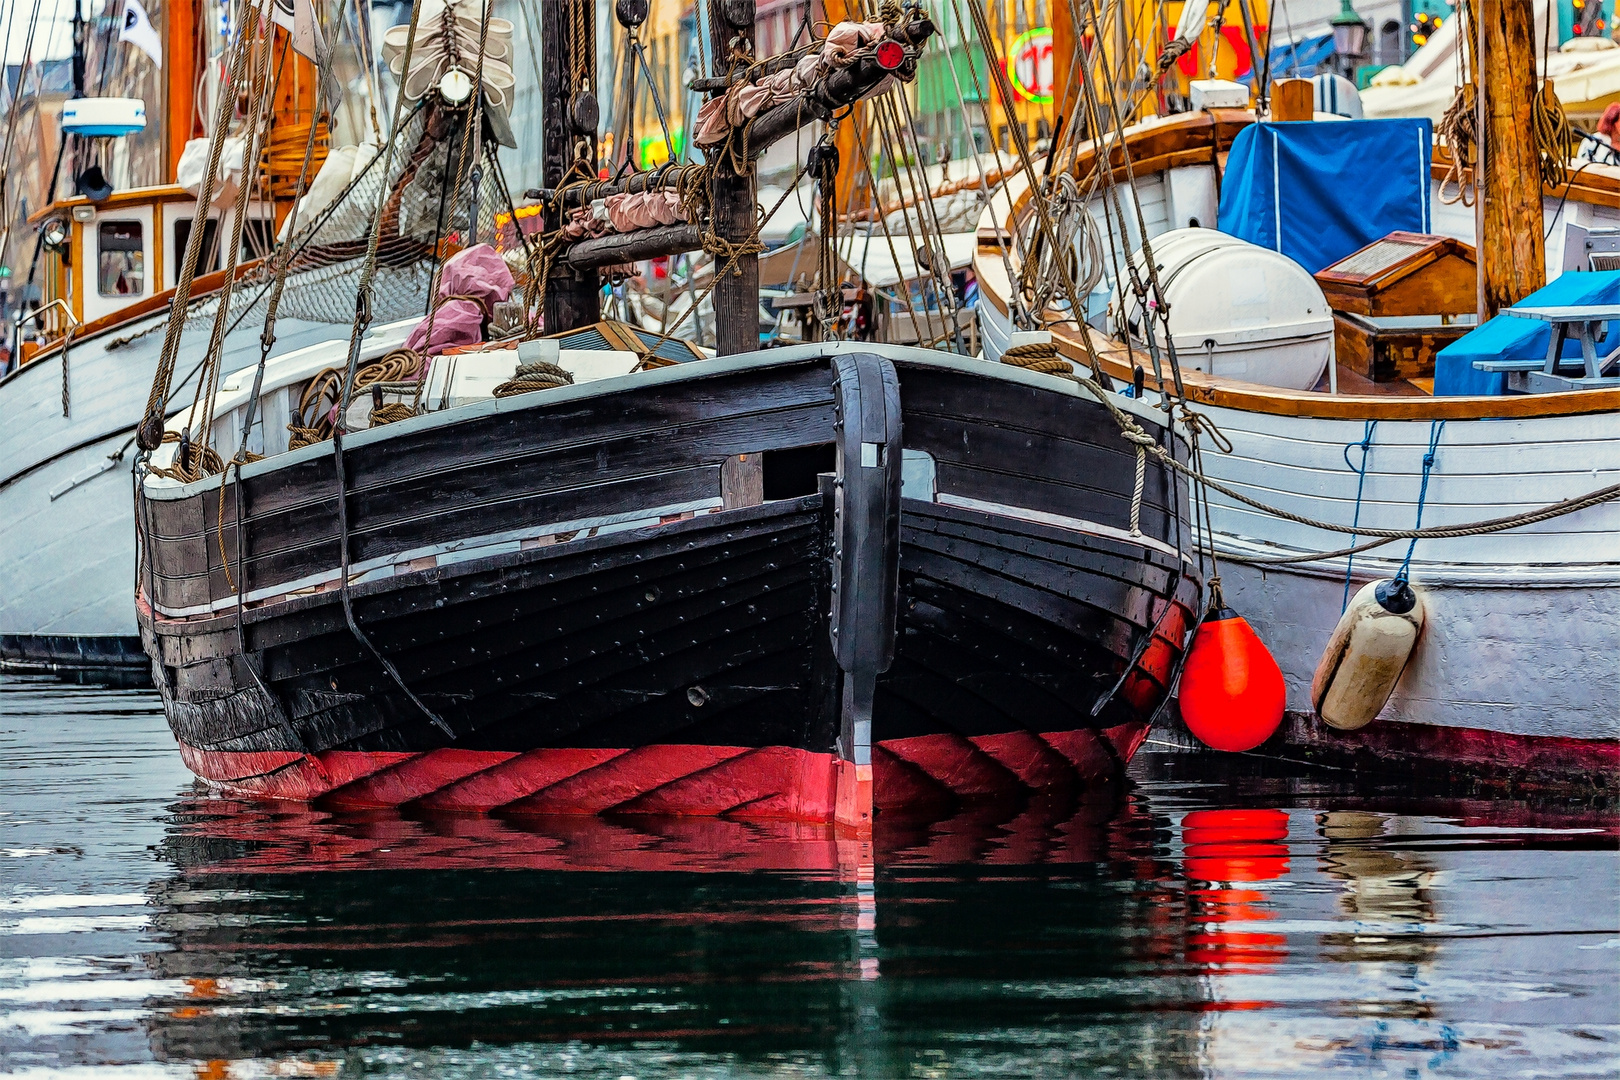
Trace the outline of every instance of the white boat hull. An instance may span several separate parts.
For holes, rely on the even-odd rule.
[[[61,354],[36,360],[0,380],[0,560],[0,662],[47,667],[147,666],[138,641],[134,607],[135,537],[131,472],[136,451],[131,438],[150,391],[163,338],[161,329],[109,350],[108,343],[154,325],[161,315],[74,345],[68,359],[68,410],[63,416]],[[285,319],[278,323],[277,354],[345,336],[342,327]],[[180,354],[168,414],[181,411],[192,404],[199,345],[188,338]],[[243,326],[228,337],[223,365],[228,373],[258,362],[260,326]]]
[[[1409,578],[1428,593],[1429,619],[1401,682],[1380,715],[1383,721],[1451,729],[1465,742],[1473,732],[1520,742],[1575,740],[1598,749],[1620,737],[1620,503],[1612,501],[1552,520],[1488,535],[1420,541],[1413,552]],[[1374,427],[1357,510],[1358,466],[1365,422],[1199,406],[1234,444],[1230,455],[1204,447],[1207,474],[1264,503],[1330,523],[1411,530],[1422,498],[1422,526],[1457,524],[1515,514],[1620,482],[1620,413],[1449,421],[1438,432],[1439,440],[1425,493],[1422,466],[1434,428],[1429,421],[1381,421]],[[1211,491],[1211,522],[1226,601],[1248,619],[1276,657],[1286,679],[1295,737],[1334,738],[1309,718],[1311,677],[1346,597],[1347,558],[1265,567],[1235,561],[1330,551],[1352,545],[1350,536],[1278,519]],[[1371,579],[1395,576],[1409,543],[1398,541],[1354,559],[1347,595]],[[1005,316],[986,303],[979,308],[988,360],[1009,332]]]

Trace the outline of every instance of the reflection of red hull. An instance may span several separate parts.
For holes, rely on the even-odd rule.
[[[1138,807],[1114,783],[1064,797],[1048,795],[1009,803],[978,803],[947,816],[885,814],[873,836],[863,836],[835,824],[706,816],[601,816],[574,814],[507,817],[448,814],[405,816],[392,809],[336,813],[288,802],[197,800],[181,807],[168,852],[191,873],[299,873],[334,870],[444,870],[501,868],[548,871],[795,872],[855,878],[875,865],[1027,865],[1107,862],[1130,856],[1145,842]]]
[[[669,815],[727,815],[741,819],[823,821],[852,819],[846,812],[865,783],[877,807],[892,810],[1081,788],[1117,777],[1146,736],[1145,721],[1094,732],[1023,732],[978,736],[927,735],[877,744],[870,773],[832,755],[785,747],[757,748],[670,744],[635,748],[554,748],[521,753],[444,748],[421,753],[336,751],[318,753],[205,751],[180,743],[186,766],[216,789],[243,797],[315,801],[330,809],[354,810],[409,806],[431,811],[523,815],[626,813]]]

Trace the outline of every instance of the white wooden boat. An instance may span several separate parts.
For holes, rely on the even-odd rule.
[[[145,667],[134,616],[133,434],[151,388],[195,198],[177,186],[123,191],[98,204],[81,197],[61,201],[37,216],[67,222],[70,260],[47,256],[46,279],[74,315],[70,321],[55,307],[45,317],[55,338],[0,381],[0,599],[0,663],[63,669]],[[97,274],[104,224],[139,244],[141,274],[125,276],[125,292],[102,297]],[[344,336],[343,328],[284,315],[277,323],[277,356]],[[223,369],[228,374],[258,363],[263,319],[249,318],[226,338]],[[193,402],[200,345],[182,350],[167,414],[178,413]],[[219,272],[198,277],[192,295],[206,299],[224,280]],[[269,215],[271,206],[250,206],[249,215]],[[76,321],[71,343],[62,334]]]
[[[1314,669],[1349,594],[1368,581],[1393,576],[1408,548],[1404,540],[1360,556],[1261,566],[1237,561],[1305,555],[1349,546],[1348,537],[1265,515],[1212,490],[1212,537],[1227,601],[1250,621],[1273,652],[1287,680],[1289,712],[1281,738],[1286,747],[1349,759],[1541,782],[1612,785],[1620,749],[1620,503],[1612,501],[1542,523],[1488,535],[1418,542],[1411,558],[1411,580],[1428,592],[1429,620],[1404,675],[1378,722],[1355,732],[1334,731],[1311,716],[1310,688]],[[1375,528],[1412,529],[1423,499],[1423,526],[1471,522],[1527,511],[1620,481],[1620,390],[1484,397],[1396,396],[1340,367],[1338,393],[1280,390],[1219,375],[1185,372],[1187,397],[1231,439],[1230,455],[1204,449],[1206,473],[1257,500],[1324,521]],[[1236,132],[1254,120],[1247,112],[1215,110],[1126,129],[1134,163],[1135,193],[1152,237],[1195,219],[1214,224],[1219,168]],[[1620,223],[1620,171],[1593,165],[1569,188],[1546,193],[1548,225]],[[975,265],[982,295],[979,310],[987,360],[1000,355],[1012,326],[1007,305],[1012,290],[998,248],[982,247]],[[1133,370],[1120,342],[1091,331],[1109,375],[1129,381]],[[1054,331],[1066,356],[1083,363],[1085,352],[1073,323]],[[1350,465],[1371,429],[1364,481]],[[1438,431],[1438,448],[1423,497],[1423,461]],[[981,232],[1017,225],[1017,215],[981,221]],[[1019,176],[1009,184],[1015,204],[1027,207],[1027,188]],[[1435,218],[1436,231],[1469,223],[1450,213]],[[1083,144],[1076,155],[1083,176],[1094,150]],[[1548,243],[1556,276],[1562,243]]]

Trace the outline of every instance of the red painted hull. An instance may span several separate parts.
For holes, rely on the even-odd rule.
[[[890,810],[940,806],[1042,791],[1077,790],[1116,779],[1148,733],[1145,721],[1098,731],[1018,732],[978,736],[929,735],[877,743],[870,770],[825,754],[778,746],[758,748],[671,744],[634,748],[547,748],[521,753],[443,748],[422,753],[330,751],[307,755],[290,752],[218,752],[179,744],[186,765],[211,787],[236,796],[318,803],[331,809],[356,810],[411,806],[438,812],[519,815],[599,814],[722,815],[743,819],[862,823],[864,806]]]
[[[1396,770],[1441,780],[1465,780],[1541,789],[1614,788],[1620,781],[1620,740],[1521,735],[1475,728],[1449,727],[1380,720],[1354,731],[1338,731],[1309,716],[1290,713],[1282,737],[1284,743],[1313,757]]]

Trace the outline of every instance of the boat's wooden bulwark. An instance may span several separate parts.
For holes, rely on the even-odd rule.
[[[870,769],[879,805],[1078,785],[1118,773],[1164,702],[1198,603],[1199,577],[1177,552],[1187,492],[1150,467],[1137,539],[1129,535],[1134,456],[1104,409],[1063,379],[906,350],[831,359],[828,347],[801,347],[455,410],[352,437],[346,448],[354,616],[408,685],[455,733],[445,736],[399,689],[349,630],[334,582],[339,554],[330,445],[292,453],[243,470],[243,567],[236,566],[236,485],[212,483],[147,485],[141,518],[148,534],[143,625],[173,728],[193,769],[216,784],[262,794],[515,812],[646,810],[840,818],[840,761]],[[835,498],[866,500],[850,471],[894,464],[894,434],[905,443],[905,498],[872,518],[878,561],[897,591],[893,629],[844,658],[833,647],[834,555],[856,550],[835,526]],[[725,462],[763,454],[763,504],[729,506],[721,493]],[[900,423],[851,431],[851,382],[900,404]],[[851,727],[851,678],[876,656],[878,679],[870,734]],[[239,641],[231,582],[245,577],[248,597]],[[840,619],[868,618],[859,602]]]

